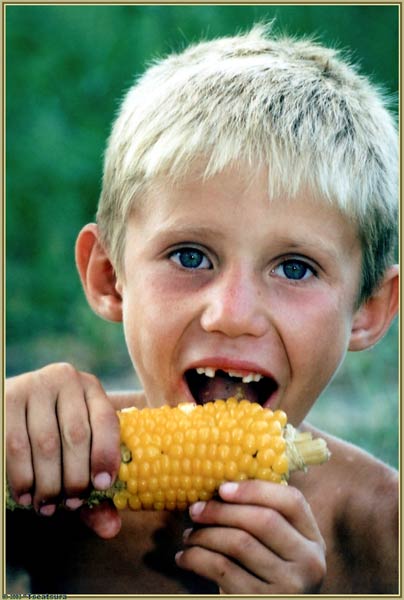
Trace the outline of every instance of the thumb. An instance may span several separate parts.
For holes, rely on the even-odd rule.
[[[100,537],[104,539],[109,539],[115,537],[120,531],[122,522],[117,510],[108,503],[106,502],[92,508],[85,506],[80,510],[80,516],[82,521]]]

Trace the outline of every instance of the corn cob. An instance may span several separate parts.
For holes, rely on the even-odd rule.
[[[324,463],[330,456],[324,439],[312,439],[311,433],[299,433],[291,425],[287,425],[287,417],[283,411],[266,409],[257,404],[234,398],[198,405],[183,403],[174,408],[166,406],[155,409],[146,408],[141,410],[130,408],[118,412],[121,431],[121,461],[117,482],[106,492],[92,491],[87,500],[88,504],[94,505],[106,497],[112,498],[114,505],[119,509],[184,510],[195,501],[211,499],[223,481],[239,481],[247,479],[257,479],[286,484],[290,473],[296,470],[305,470],[308,465]]]
[[[165,406],[158,409],[126,409],[119,413],[121,429],[121,453],[122,457],[118,478],[120,485],[112,496],[115,506],[119,509],[185,510],[194,501],[210,499],[224,481],[239,481],[253,478],[286,484],[291,471],[305,469],[308,464],[319,464],[328,459],[329,453],[324,440],[320,439],[313,440],[310,433],[299,433],[287,423],[286,414],[280,410],[272,411],[250,401],[231,398],[199,406],[184,403],[175,408]]]

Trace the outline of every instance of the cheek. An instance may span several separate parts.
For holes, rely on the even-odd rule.
[[[130,288],[124,296],[123,309],[123,324],[126,342],[132,361],[142,380],[150,373],[157,372],[163,373],[167,369],[168,361],[173,357],[176,341],[180,334],[181,318],[181,307],[177,305],[171,306],[167,301],[167,297],[153,287],[145,285]]]
[[[285,314],[284,318],[287,325],[287,331],[288,341],[284,340],[289,351],[291,362],[300,365],[301,369],[310,371],[320,365],[325,378],[331,377],[345,355],[350,337],[352,321],[352,313],[346,300],[338,297],[334,298],[328,293],[323,293],[301,302],[295,311],[290,311],[289,315]]]
[[[327,294],[322,300],[318,298],[308,303],[301,304],[299,312],[293,312],[293,317],[286,321],[288,326],[283,331],[283,340],[287,353],[292,376],[287,395],[284,400],[284,407],[292,424],[299,425],[330,381],[345,357],[350,336],[351,316],[342,307],[340,302],[331,302]]]

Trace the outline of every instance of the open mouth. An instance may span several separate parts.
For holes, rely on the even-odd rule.
[[[203,404],[218,399],[226,399],[230,397],[244,398],[252,402],[255,402],[263,406],[268,402],[273,394],[278,389],[278,384],[273,378],[267,377],[257,373],[249,373],[245,374],[229,371],[229,372],[209,367],[204,368],[189,369],[185,374],[185,380],[194,399],[197,404]]]

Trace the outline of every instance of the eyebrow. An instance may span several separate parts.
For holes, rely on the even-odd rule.
[[[170,227],[169,225],[163,225],[154,232],[159,236],[164,235],[176,237],[187,237],[191,238],[200,236],[206,238],[211,238],[209,237],[217,238],[219,232],[214,230],[210,227],[203,226],[203,225],[195,227],[196,226],[189,227],[185,225],[181,226]]]
[[[315,238],[316,241],[314,243],[309,240],[305,238],[296,238],[282,237],[277,240],[277,243],[287,246],[292,249],[296,249],[299,250],[303,248],[314,249],[312,250],[319,249],[325,252],[330,253],[335,257],[335,253],[330,246],[330,244],[325,242],[319,238]]]
[[[285,237],[278,239],[276,244],[287,246],[291,251],[295,250],[300,253],[320,252],[335,261],[340,260],[341,256],[338,250],[333,244],[318,237],[315,238],[315,242],[305,239],[292,239]],[[341,243],[340,245],[344,253],[350,253],[351,251],[350,246],[343,244],[341,239]]]
[[[297,253],[308,254],[312,252],[320,252],[324,255],[333,260],[340,260],[341,256],[337,249],[328,240],[324,240],[320,237],[315,237],[314,243],[308,239],[301,236],[297,237],[289,237],[284,235],[276,238],[275,246],[281,248],[283,253],[286,246],[288,252],[296,251]],[[166,236],[182,238],[182,242],[192,242],[194,237],[209,241],[216,241],[222,232],[204,225],[196,226],[179,225],[175,225],[171,228],[169,224],[163,225],[157,230],[157,234],[164,237]],[[350,253],[350,247],[345,245],[341,242],[341,247],[345,253]]]

